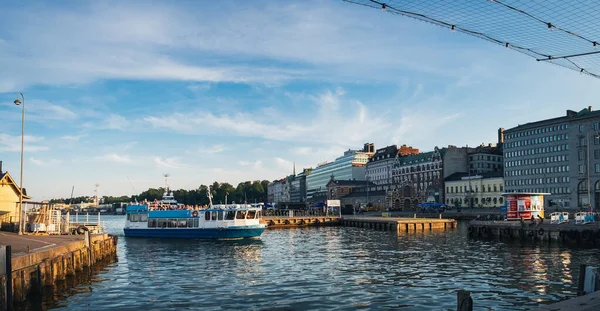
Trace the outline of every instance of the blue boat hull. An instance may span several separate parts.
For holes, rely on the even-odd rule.
[[[263,227],[246,227],[244,228],[222,228],[206,229],[194,228],[190,229],[184,228],[163,228],[141,229],[124,228],[124,235],[127,237],[161,238],[179,238],[202,239],[234,239],[259,237],[264,232],[265,228]]]

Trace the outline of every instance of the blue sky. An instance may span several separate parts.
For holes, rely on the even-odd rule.
[[[5,169],[18,180],[20,152],[20,108],[13,104],[17,92],[24,92],[26,101],[25,187],[35,200],[69,196],[73,185],[76,195],[92,195],[95,183],[100,183],[100,195],[128,195],[162,185],[162,173],[170,173],[172,187],[190,189],[216,180],[235,184],[247,180],[279,178],[291,173],[294,160],[298,169],[333,159],[349,148],[359,148],[366,142],[374,142],[377,148],[392,144],[408,144],[425,151],[450,144],[460,146],[495,142],[498,127],[509,128],[528,121],[563,115],[566,109],[578,110],[594,104],[598,81],[466,35],[421,22],[338,1],[171,1],[33,2],[0,3],[0,159]]]

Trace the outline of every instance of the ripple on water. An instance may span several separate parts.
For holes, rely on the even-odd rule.
[[[219,241],[141,239],[119,238],[118,262],[109,266],[74,288],[55,293],[60,301],[45,301],[42,309],[71,310],[186,310],[191,309],[214,310],[305,310],[316,309],[349,310],[363,309],[430,310],[455,310],[457,289],[470,290],[477,306],[485,306],[497,310],[520,310],[563,299],[576,293],[573,279],[580,263],[599,265],[600,260],[592,249],[571,249],[533,246],[469,239],[459,225],[459,230],[442,232],[401,234],[357,228],[324,227],[266,231],[260,239]],[[122,235],[123,216],[104,217],[110,232]]]

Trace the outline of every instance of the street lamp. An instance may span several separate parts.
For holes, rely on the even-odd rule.
[[[19,207],[18,211],[19,215],[19,230],[18,234],[21,235],[23,234],[23,226],[24,222],[23,215],[23,206],[22,208],[23,202],[23,176],[24,154],[24,112],[25,100],[23,94],[19,93],[14,101],[15,105],[22,105],[22,127],[21,148],[21,152],[20,175],[20,192]],[[19,99],[19,95],[21,96],[22,102]]]

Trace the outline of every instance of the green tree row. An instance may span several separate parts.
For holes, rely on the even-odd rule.
[[[228,183],[223,183],[215,182],[210,186],[214,204],[226,203],[243,203],[245,202],[250,203],[267,202],[267,187],[270,181],[264,180],[260,181],[248,181],[239,183],[236,187]],[[196,189],[188,190],[182,189],[176,190],[172,190],[175,199],[180,203],[191,205],[207,205],[209,202],[207,195],[208,186],[202,185]],[[136,195],[115,197],[111,196],[103,196],[103,204],[110,204],[124,202],[161,200],[165,189],[161,188],[151,188]],[[87,202],[93,202],[93,198],[89,197],[76,197],[71,199],[67,198],[55,199],[50,200],[50,203],[66,203],[64,204]]]

